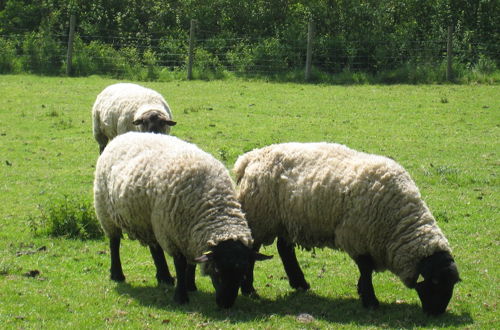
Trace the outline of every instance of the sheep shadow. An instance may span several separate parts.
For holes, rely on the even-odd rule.
[[[437,317],[426,316],[419,305],[415,304],[395,303],[381,303],[380,308],[376,310],[368,310],[363,308],[358,299],[341,297],[332,299],[319,295],[312,291],[303,292],[291,291],[273,300],[261,297],[257,299],[239,295],[234,306],[229,309],[220,309],[215,302],[215,296],[213,291],[208,292],[201,290],[189,293],[190,302],[185,305],[178,305],[173,300],[173,286],[137,286],[125,282],[117,285],[116,290],[119,294],[129,296],[145,306],[152,306],[163,309],[185,313],[198,313],[211,320],[218,321],[228,320],[233,324],[244,327],[247,322],[280,316],[290,316],[296,318],[300,315],[311,315],[314,319],[339,324],[355,324],[361,326],[405,327],[461,327],[472,324],[473,320],[469,313],[457,314],[450,312]]]

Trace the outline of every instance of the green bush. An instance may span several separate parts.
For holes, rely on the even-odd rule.
[[[148,49],[144,52],[143,56],[143,60],[145,67],[145,76],[140,80],[153,81],[158,80],[158,79],[160,75],[160,68],[158,65],[158,60],[156,55],[154,51]]]
[[[15,73],[19,71],[19,66],[17,60],[17,54],[15,42],[11,40],[7,39],[0,38],[0,74],[11,73]]]
[[[252,52],[252,46],[245,42],[240,42],[233,47],[226,53],[226,57],[231,71],[242,73],[248,72],[251,69],[254,62]]]
[[[263,71],[259,69],[264,67],[264,70],[269,70],[273,72],[279,71],[283,71],[288,68],[287,61],[287,53],[285,47],[283,46],[278,38],[267,38],[255,46],[253,53],[253,60],[256,67],[255,70],[258,71]]]
[[[188,50],[187,42],[182,40],[186,40],[188,39],[181,31],[173,34],[179,36],[177,39],[172,36],[163,39],[159,42],[158,49],[158,61],[163,65],[174,68],[181,67],[185,65],[185,54],[187,54]]]
[[[476,64],[473,68],[473,70],[478,72],[482,74],[493,74],[497,69],[497,67],[495,61],[494,61],[488,57],[480,54],[478,62]]]
[[[224,72],[224,68],[217,56],[212,54],[204,49],[199,48],[195,50],[194,58],[193,71],[193,76],[197,79],[203,79],[207,80],[216,79],[220,79],[225,76]]]
[[[141,58],[137,48],[133,47],[123,47],[118,52],[118,56],[115,60],[115,69],[113,73],[114,77],[122,79],[124,78],[134,80],[142,80],[142,67]]]
[[[52,201],[52,203],[44,207],[40,207],[41,215],[38,217],[30,218],[28,222],[31,229],[35,234],[44,234],[53,237],[60,237],[85,240],[90,239],[99,239],[103,237],[103,233],[96,217],[92,203],[85,200],[81,200],[67,196],[63,196],[62,198]]]
[[[62,49],[59,42],[54,39],[49,33],[39,32],[33,32],[26,35],[22,45],[23,55],[22,59],[23,69],[28,72],[39,74],[57,74],[61,72],[62,60],[64,58]]]

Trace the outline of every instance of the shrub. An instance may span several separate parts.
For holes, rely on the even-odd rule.
[[[180,38],[176,38],[172,36],[165,38],[161,40],[158,46],[158,55],[159,61],[162,65],[175,68],[176,67],[180,67],[185,65],[185,55],[188,51],[187,50],[188,48],[185,41],[182,40],[187,40],[187,37],[183,36],[179,31]]]
[[[261,41],[254,49],[253,56],[257,71],[260,71],[259,68],[264,68],[273,72],[278,72],[283,71],[288,68],[287,61],[287,53],[285,47],[283,46],[278,38],[268,38]]]
[[[11,40],[0,38],[0,74],[9,73],[14,73],[19,70],[17,63],[17,53],[15,43]]]
[[[153,81],[158,80],[160,73],[160,68],[158,65],[158,60],[154,51],[148,49],[144,52],[143,57],[143,61],[145,65],[146,70],[145,78],[144,76],[142,80]]]
[[[85,76],[94,74],[117,75],[122,72],[120,65],[121,56],[118,51],[114,49],[111,45],[106,44],[99,41],[92,41],[86,45],[79,37],[75,37],[73,57],[73,73],[78,76]]]
[[[220,79],[224,77],[224,69],[218,57],[201,48],[195,49],[193,71],[193,76],[198,79],[204,79],[208,80],[213,79]]]
[[[35,234],[44,234],[53,237],[60,237],[85,240],[92,239],[99,239],[103,237],[103,233],[96,217],[92,203],[84,200],[79,200],[66,195],[61,198],[55,200],[50,204],[44,207],[40,207],[41,215],[35,218],[31,217],[28,221],[31,229]]]
[[[480,55],[478,61],[474,67],[473,70],[483,74],[491,74],[495,72],[497,68],[497,67],[494,61],[488,57],[483,55]]]
[[[32,73],[43,74],[55,74],[61,72],[62,58],[64,57],[62,54],[62,49],[57,41],[51,37],[50,33],[37,32],[33,32],[26,35],[22,45],[23,53],[22,62],[24,70]]]
[[[253,64],[253,60],[252,49],[251,45],[245,42],[240,42],[227,52],[226,56],[230,69],[228,70],[240,73],[244,73],[248,72],[251,68]]]

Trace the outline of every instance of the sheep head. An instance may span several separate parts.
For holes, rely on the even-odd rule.
[[[141,114],[138,118],[134,119],[133,124],[139,127],[140,132],[150,132],[164,134],[168,133],[170,126],[175,126],[176,122],[171,120],[163,113],[159,111],[155,110],[151,110]]]
[[[195,259],[198,263],[206,263],[205,271],[210,276],[216,292],[216,302],[219,307],[224,308],[230,308],[234,303],[245,274],[252,261],[261,260],[265,260],[273,257],[267,256],[254,251],[239,241],[228,240],[219,243],[201,256]]]
[[[415,288],[422,303],[422,307],[425,312],[431,315],[438,315],[444,313],[453,293],[454,286],[460,279],[457,267],[449,252],[437,252],[432,255],[423,259],[419,265],[419,273],[423,276],[424,280],[416,284]]]

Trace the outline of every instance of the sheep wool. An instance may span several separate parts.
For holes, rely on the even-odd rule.
[[[327,247],[344,250],[353,258],[360,255],[368,254],[372,256],[377,271],[388,269],[400,277],[406,286],[414,287],[418,276],[417,267],[419,261],[437,251],[451,251],[448,243],[407,171],[394,161],[386,157],[355,151],[343,145],[330,143],[282,143],[254,150],[239,157],[234,166],[234,170],[239,186],[238,196],[255,240],[255,245],[272,243],[277,236],[281,236],[306,248]]]
[[[154,90],[130,83],[118,83],[106,87],[97,97],[92,109],[93,123],[93,132],[98,142],[103,136],[110,140],[119,135],[129,131],[139,131],[140,127],[133,124],[133,121],[137,119],[143,114],[148,111],[155,110],[164,114],[168,119],[172,120],[173,118],[170,108],[163,96]],[[170,133],[170,127],[166,126],[166,133]]]
[[[252,237],[236,196],[233,183],[226,168],[216,159],[193,144],[185,142],[175,137],[157,134],[129,132],[113,139],[99,158],[96,166],[94,186],[94,199],[97,216],[106,234],[110,237],[119,234],[122,230],[145,245],[154,245],[158,242],[162,248],[171,255],[182,254],[191,262],[212,247],[225,240],[239,240],[246,246],[252,246]]]

